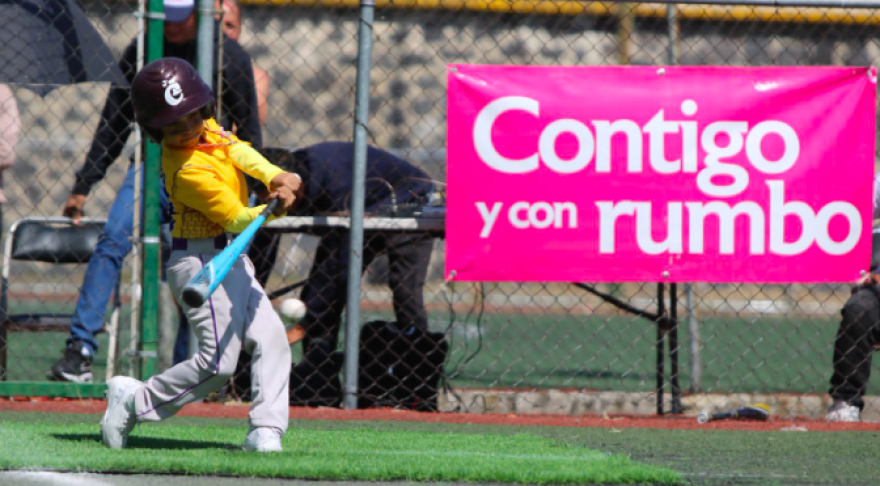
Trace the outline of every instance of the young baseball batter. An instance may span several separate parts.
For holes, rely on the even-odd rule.
[[[281,437],[288,426],[288,383],[291,358],[283,324],[254,275],[253,265],[244,255],[240,256],[221,285],[203,305],[196,308],[188,306],[180,299],[182,289],[199,270],[227,245],[233,233],[242,232],[264,207],[248,208],[244,172],[263,182],[280,202],[275,214],[283,214],[292,206],[301,183],[300,178],[271,164],[252,148],[221,128],[213,118],[214,99],[211,91],[188,62],[175,58],[164,58],[145,65],[132,82],[132,99],[137,121],[149,137],[162,143],[162,166],[173,211],[173,246],[168,268],[168,280],[198,338],[198,354],[143,383],[130,377],[115,377],[108,382],[107,407],[102,423],[103,442],[110,448],[124,448],[130,432],[137,422],[158,421],[174,415],[183,405],[203,398],[223,385],[234,372],[239,353],[243,346],[253,357],[252,376],[252,404],[249,416],[250,428],[244,443],[244,450],[264,452],[281,451]]]

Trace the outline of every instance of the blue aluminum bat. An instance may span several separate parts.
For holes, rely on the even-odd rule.
[[[191,307],[201,307],[220,284],[253,237],[256,232],[268,218],[271,213],[275,210],[280,201],[279,199],[272,199],[261,213],[233,240],[231,244],[213,258],[190,281],[184,288],[182,294],[182,300]]]

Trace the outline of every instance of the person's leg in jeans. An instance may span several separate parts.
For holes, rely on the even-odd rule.
[[[188,357],[188,348],[189,336],[188,338],[189,329],[188,322],[185,315],[182,310],[178,306],[178,316],[179,326],[177,335],[174,346],[173,355],[173,364],[175,365],[187,359]]]
[[[132,249],[134,190],[134,164],[130,165],[128,172],[108,214],[108,220],[88,264],[74,314],[71,320],[71,333],[67,340],[67,347],[64,357],[55,364],[47,374],[48,379],[82,382],[92,381],[91,364],[98,348],[96,335],[103,327],[106,310],[125,257]],[[169,207],[167,195],[163,188],[160,192],[160,209],[163,221],[168,219]]]
[[[832,409],[844,407],[855,407],[861,410],[864,405],[863,398],[870,378],[872,355],[880,333],[880,295],[872,289],[862,287],[848,299],[842,311],[842,320],[834,344],[833,367],[830,394],[835,403]]]
[[[69,345],[77,341],[82,343],[93,356],[98,347],[95,335],[102,329],[105,312],[124,259],[132,247],[131,239],[133,224],[134,187],[134,167],[131,166],[109,212],[107,222],[88,265],[72,322],[71,335],[67,341]]]
[[[91,364],[98,347],[95,335],[101,330],[104,324],[104,316],[125,256],[131,250],[132,244],[130,238],[132,234],[134,194],[134,165],[132,164],[108,214],[108,220],[88,264],[74,314],[71,321],[71,333],[67,340],[67,347],[64,358],[55,364],[47,374],[47,378],[64,381],[85,382],[92,381]]]

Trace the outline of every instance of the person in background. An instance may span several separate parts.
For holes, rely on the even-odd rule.
[[[880,276],[877,272],[880,267],[880,228],[877,223],[880,222],[880,174],[876,174],[874,179],[873,206],[874,230],[872,236],[872,258],[869,274],[857,284],[842,310],[842,319],[835,339],[829,392],[832,399],[832,404],[825,418],[827,422],[859,422],[865,405],[863,400],[870,377],[873,352],[880,343]]]
[[[241,10],[237,0],[223,0],[222,3],[218,0],[216,7],[219,11],[222,7],[223,14],[221,24],[223,33],[229,38],[238,42],[242,31],[242,27]],[[268,112],[268,95],[271,85],[271,81],[268,72],[254,64],[253,69],[260,125],[264,125]]]
[[[92,382],[92,364],[98,345],[96,335],[103,327],[106,310],[125,257],[132,249],[135,168],[132,163],[109,212],[107,224],[87,267],[63,356],[47,371],[47,378],[60,381]],[[129,86],[111,86],[93,141],[84,165],[76,174],[76,180],[62,213],[77,222],[82,218],[84,205],[93,186],[103,179],[109,167],[119,156],[133,128],[134,115]],[[226,38],[223,43],[223,91],[214,97],[222,109],[222,126],[236,126],[238,138],[259,147],[262,143],[251,59],[236,41]],[[165,19],[163,52],[166,56],[181,58],[191,63],[195,62],[197,50],[196,42],[197,24],[194,0],[164,0]],[[134,38],[123,52],[118,65],[129,82],[136,76],[137,42]],[[170,208],[167,195],[160,187],[160,200],[163,222],[170,222]]]
[[[18,142],[21,129],[21,120],[14,94],[10,86],[5,84],[0,84],[0,205],[8,203],[5,195],[2,191],[2,173],[14,165],[16,158],[16,154],[15,149]],[[0,235],[2,235],[4,228],[2,214],[0,210]]]
[[[347,231],[331,231],[321,237],[312,265],[300,296],[306,307],[306,313],[301,322],[288,335],[288,339],[301,332],[304,357],[292,370],[291,385],[291,405],[337,406],[341,398],[341,385],[338,374],[339,366],[334,357],[341,325],[341,317],[346,301],[350,245]],[[268,160],[290,172],[299,173],[303,177],[302,193],[297,196],[295,215],[308,215],[349,211],[350,207],[354,146],[349,142],[325,142],[294,150],[265,147],[262,152]],[[364,237],[363,268],[383,254],[388,255],[389,265],[388,285],[391,289],[396,328],[403,330],[415,328],[420,332],[428,331],[428,318],[424,303],[423,291],[433,248],[433,240],[429,235],[416,233],[374,233]],[[369,213],[413,203],[426,203],[434,189],[434,183],[428,174],[411,163],[384,150],[368,146],[366,174],[365,210]],[[277,239],[257,254],[251,253],[258,278],[267,278],[274,264],[277,252]]]

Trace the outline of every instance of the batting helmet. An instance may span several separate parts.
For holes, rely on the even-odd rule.
[[[143,67],[137,74],[132,83],[132,101],[137,121],[153,139],[161,140],[160,127],[167,125],[197,110],[205,109],[203,116],[207,118],[213,116],[214,99],[211,88],[203,81],[193,66],[183,59],[168,57],[151,62]]]

